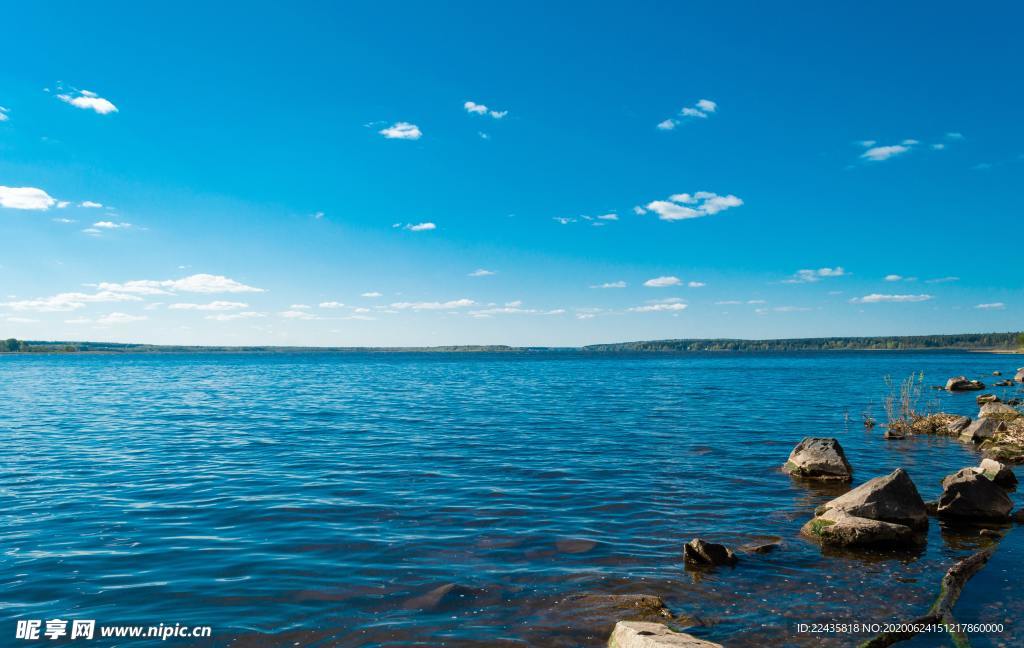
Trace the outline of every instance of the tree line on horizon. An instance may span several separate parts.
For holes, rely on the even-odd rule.
[[[590,345],[579,348],[513,347],[502,345],[480,345],[421,347],[302,347],[248,346],[244,347],[157,345],[93,342],[28,341],[12,338],[0,340],[0,353],[147,352],[303,352],[506,352],[581,351],[591,353],[658,352],[780,352],[846,350],[989,350],[1007,350],[1024,349],[1024,332],[1009,333],[979,333],[942,335],[808,338],[758,340],[730,339],[674,339]]]

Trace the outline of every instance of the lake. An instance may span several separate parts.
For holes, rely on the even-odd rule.
[[[0,591],[5,639],[13,636],[16,619],[89,618],[101,623],[210,625],[213,645],[468,646],[604,646],[611,625],[582,616],[562,599],[575,592],[660,594],[672,610],[700,622],[687,632],[731,646],[854,644],[852,636],[800,634],[796,623],[908,621],[928,610],[946,568],[991,541],[932,522],[921,552],[884,554],[826,552],[798,535],[800,527],[836,490],[800,484],[778,470],[803,436],[839,437],[855,472],[854,484],[904,466],[926,500],[938,497],[941,477],[980,460],[976,452],[953,439],[925,437],[890,442],[862,425],[863,412],[884,420],[885,378],[924,372],[922,407],[975,416],[975,394],[950,394],[928,388],[960,373],[989,382],[995,369],[1011,376],[1024,357],[973,353],[853,352],[785,354],[589,355],[566,352],[527,354],[237,354],[13,355],[0,357],[0,434],[6,451],[0,466]],[[1024,593],[1017,587],[1024,542],[1016,528],[1007,534],[991,562],[968,586],[955,612],[959,622],[1004,622],[1004,634],[972,634],[974,646],[1021,645]],[[735,547],[762,537],[781,537],[781,547],[765,555],[744,555],[735,567],[695,573],[682,565],[682,544],[698,536]],[[926,635],[902,646],[949,645],[946,635]],[[1009,396],[1021,386],[987,390]]]

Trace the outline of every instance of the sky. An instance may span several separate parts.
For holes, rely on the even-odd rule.
[[[221,345],[411,346],[457,344],[570,345],[645,339],[729,337],[756,338],[1012,331],[1024,329],[1024,274],[1019,267],[1024,159],[1021,6],[1014,3],[892,3],[636,2],[622,3],[247,3],[244,11],[218,3],[6,3],[0,61],[0,338]]]

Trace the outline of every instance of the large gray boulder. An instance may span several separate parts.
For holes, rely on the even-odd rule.
[[[1012,469],[1006,464],[990,458],[984,458],[978,468],[973,469],[977,472],[1003,488],[1012,489],[1017,486],[1018,481]]]
[[[977,443],[993,437],[998,432],[1005,431],[1006,425],[1001,421],[991,418],[979,418],[966,427],[959,435],[959,440],[963,442],[970,442]]]
[[[1024,383],[1024,368],[1019,368],[1016,373],[1013,380],[1020,383]]]
[[[925,505],[909,475],[901,468],[885,476],[874,478],[847,493],[820,506],[815,513],[816,517],[803,526],[802,533],[825,543],[840,546],[894,545],[909,544],[920,540],[921,532],[928,527],[928,519]]]
[[[949,391],[976,391],[984,389],[985,387],[984,383],[976,380],[971,380],[963,376],[948,378],[945,389]]]
[[[959,416],[950,421],[945,427],[945,432],[951,436],[958,436],[971,424],[972,420],[970,417],[963,416]]]
[[[658,623],[634,621],[620,621],[616,625],[608,641],[608,648],[724,648],[721,644],[711,642],[699,639],[688,634],[674,631],[662,624]]]
[[[1004,403],[998,402],[987,402],[982,405],[979,412],[978,417],[981,418],[992,416],[1006,416],[1015,417],[1020,413],[1013,407]]]
[[[936,513],[942,517],[963,520],[1004,520],[1008,518],[1013,505],[1005,490],[972,468],[965,468],[952,475],[946,477],[942,482],[943,492],[938,502]]]
[[[838,440],[834,438],[822,438],[806,437],[793,449],[787,461],[783,466],[783,471],[795,477],[814,480],[847,482],[852,480],[852,469]]]

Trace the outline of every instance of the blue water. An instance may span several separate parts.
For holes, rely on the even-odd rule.
[[[856,483],[903,465],[926,499],[938,497],[940,477],[980,460],[973,450],[945,437],[884,442],[880,427],[867,433],[859,420],[866,410],[881,419],[885,377],[923,371],[928,386],[960,373],[990,381],[992,370],[1013,371],[1022,357],[963,353],[823,353],[819,354],[644,356],[433,354],[337,354],[23,355],[0,357],[0,548],[0,644],[13,639],[16,618],[95,618],[101,623],[211,625],[214,645],[602,646],[609,622],[586,620],[559,600],[578,592],[660,594],[673,610],[699,619],[691,633],[732,646],[853,644],[851,636],[800,635],[795,623],[909,620],[928,609],[946,567],[990,541],[933,524],[921,553],[888,555],[832,554],[798,536],[814,507],[837,493],[796,483],[778,470],[794,444],[806,435],[839,437],[855,470]],[[1005,634],[972,636],[975,646],[1021,645],[1024,596],[1016,586],[1015,556],[1024,555],[1022,532],[1014,528],[958,608],[959,622],[1000,618]],[[683,569],[681,546],[695,535],[737,546],[762,536],[780,536],[782,547],[770,554],[745,556],[736,568],[698,574]],[[924,390],[923,406],[974,415],[974,395]],[[947,645],[937,634],[908,645]]]

